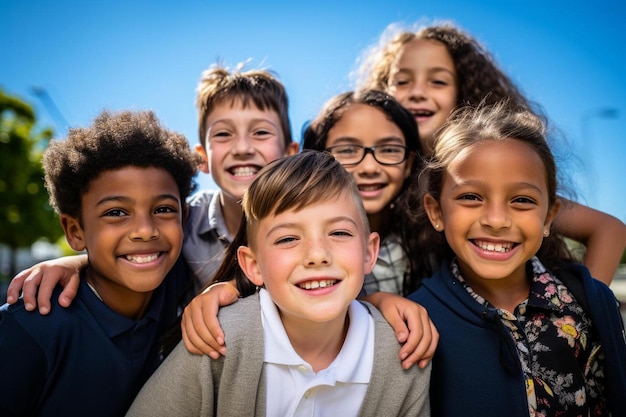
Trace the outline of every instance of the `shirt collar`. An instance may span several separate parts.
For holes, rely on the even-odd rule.
[[[371,369],[360,365],[361,358],[367,355],[373,356],[374,335],[373,320],[364,306],[356,300],[350,304],[348,311],[350,319],[350,325],[342,348],[338,355],[324,372],[334,372],[334,381],[357,383],[368,383],[371,375]],[[303,365],[310,367],[296,352],[292,347],[281,320],[276,306],[265,289],[261,289],[259,295],[260,299],[264,332],[264,357],[265,362],[284,365],[298,366]]]
[[[561,282],[550,273],[535,255],[529,261],[527,265],[529,271],[533,274],[529,297],[527,301],[527,305],[540,308],[555,310],[559,311],[562,307],[562,297],[567,297],[569,294]],[[451,272],[456,279],[463,284],[467,291],[480,303],[485,306],[492,307],[490,303],[472,290],[470,286],[465,282],[460,272],[456,258],[451,262]]]
[[[224,238],[229,241],[231,240],[229,236],[228,230],[226,229],[224,216],[223,209],[220,203],[221,197],[221,191],[217,191],[211,200],[208,207],[208,221],[205,227],[207,232],[210,230],[214,229],[220,238]]]
[[[136,326],[145,322],[158,322],[159,317],[164,301],[163,282],[159,287],[153,291],[147,310],[143,317],[139,320],[134,320],[124,316],[114,311],[98,298],[89,287],[84,277],[84,271],[81,275],[81,281],[79,287],[79,297],[84,300],[86,305],[98,322],[101,328],[105,331],[109,338],[113,338],[132,329]]]
[[[537,257],[532,257],[531,262],[533,274],[533,281],[531,285],[530,294],[527,305],[535,307],[558,311],[562,310],[564,303],[571,303],[571,295],[565,286],[553,275],[549,272]]]

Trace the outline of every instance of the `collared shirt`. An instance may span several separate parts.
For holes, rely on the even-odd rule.
[[[381,243],[378,256],[373,271],[365,276],[363,287],[360,295],[368,295],[380,291],[403,295],[404,279],[406,275],[410,273],[410,267],[408,258],[401,245],[399,237],[392,235],[389,236]]]
[[[260,289],[260,298],[265,345],[264,362],[267,375],[267,403],[266,415],[271,416],[357,416],[362,403],[371,377],[374,351],[374,322],[366,308],[356,300],[351,303],[348,310],[350,325],[342,348],[338,355],[328,368],[315,373],[309,364],[296,353],[290,343],[275,305],[266,290]]]
[[[533,274],[529,297],[517,306],[514,312],[497,309],[501,320],[516,344],[522,369],[525,377],[530,416],[545,416],[549,415],[570,416],[595,416],[606,415],[606,401],[602,394],[604,390],[604,358],[599,339],[591,319],[571,293],[560,280],[547,271],[538,258],[533,257],[530,262]],[[488,308],[494,308],[490,303],[471,289],[461,277],[456,261],[452,261],[452,271],[456,278],[465,285],[466,290],[481,304]]]
[[[201,190],[193,195],[188,199],[189,212],[184,228],[183,255],[187,263],[197,278],[195,285],[195,292],[199,293],[211,279],[223,260],[225,249],[232,239],[226,227],[225,220],[220,201],[221,190]]]

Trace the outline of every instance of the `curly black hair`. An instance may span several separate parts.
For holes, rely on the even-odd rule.
[[[129,166],[163,168],[171,174],[179,189],[181,201],[185,201],[187,197],[197,186],[194,179],[200,161],[199,156],[192,151],[188,142],[183,135],[163,128],[153,111],[125,111],[114,114],[104,110],[89,127],[70,129],[67,139],[52,142],[43,154],[43,166],[45,173],[45,185],[49,193],[51,206],[58,212],[79,218],[81,214],[81,197],[88,189],[91,182],[103,172]]]

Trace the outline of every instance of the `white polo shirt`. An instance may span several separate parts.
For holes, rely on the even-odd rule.
[[[362,403],[371,377],[374,351],[374,321],[364,305],[354,300],[349,307],[350,325],[342,348],[338,355],[328,368],[315,373],[310,365],[297,354],[291,345],[281,321],[276,307],[266,290],[260,289],[260,301],[264,334],[264,363],[267,379],[266,416],[303,416],[312,417],[335,416],[348,417],[357,415]]]

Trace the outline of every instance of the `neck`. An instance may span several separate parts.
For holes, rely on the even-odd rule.
[[[466,281],[473,291],[488,301],[497,308],[505,310],[509,312],[514,312],[517,306],[529,297],[530,289],[530,281],[525,277],[521,280],[511,280],[507,279],[499,280],[476,280]]]
[[[107,279],[102,279],[95,274],[92,269],[88,267],[85,273],[85,280],[95,294],[104,304],[117,313],[134,320],[142,319],[151,298],[152,292],[144,293],[138,293]]]

